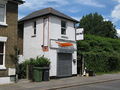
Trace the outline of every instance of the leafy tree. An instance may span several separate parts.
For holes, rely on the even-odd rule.
[[[104,37],[117,38],[117,33],[115,27],[112,23],[111,21],[105,21],[103,17],[97,13],[96,13],[91,14],[93,13],[89,14],[85,16],[84,15],[80,21],[80,25],[78,26],[84,28],[85,32],[85,34],[92,34],[102,36]]]
[[[85,40],[81,41],[77,41],[77,50],[78,48],[77,53],[78,57],[84,56],[82,57],[84,57],[85,67],[87,67],[87,69],[92,70],[96,72],[107,72],[116,71],[120,71],[120,40],[118,39],[107,38],[93,35],[85,35]]]

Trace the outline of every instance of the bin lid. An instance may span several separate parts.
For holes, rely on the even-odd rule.
[[[50,69],[50,67],[32,67],[35,69]]]

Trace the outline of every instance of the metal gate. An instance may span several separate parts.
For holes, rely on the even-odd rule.
[[[57,76],[59,77],[63,77],[72,76],[72,54],[68,53],[58,53],[58,57],[57,66]]]

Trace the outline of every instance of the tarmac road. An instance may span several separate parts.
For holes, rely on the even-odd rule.
[[[92,84],[88,85],[78,86],[65,88],[57,89],[58,90],[120,90],[120,80],[115,80],[117,81],[112,81],[101,83]]]

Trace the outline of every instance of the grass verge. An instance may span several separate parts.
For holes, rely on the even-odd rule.
[[[100,75],[107,74],[111,74],[120,73],[120,71],[113,71],[109,72],[97,72],[96,75]]]

